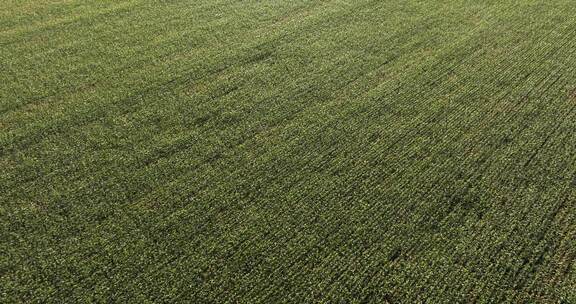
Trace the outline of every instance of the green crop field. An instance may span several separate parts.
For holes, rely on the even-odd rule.
[[[153,302],[212,303],[576,303],[576,1],[570,0],[19,0],[1,0],[0,5],[0,303],[136,303]]]

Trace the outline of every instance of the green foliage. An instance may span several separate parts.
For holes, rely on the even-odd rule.
[[[293,302],[407,303],[504,302],[572,303],[576,296],[576,6],[571,0],[431,1],[328,0],[324,1],[147,0],[101,1],[6,0],[0,8],[0,302],[107,302],[262,303]]]

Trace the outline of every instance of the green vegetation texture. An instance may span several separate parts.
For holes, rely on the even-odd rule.
[[[0,2],[0,302],[50,302],[317,303],[419,303],[523,302],[576,304],[576,3],[571,0],[290,0],[124,0],[4,0]]]

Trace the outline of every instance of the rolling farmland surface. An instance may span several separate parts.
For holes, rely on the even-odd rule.
[[[266,303],[576,303],[576,3],[571,0],[293,0],[5,0],[0,2],[0,303],[40,302],[57,303],[111,302]]]

